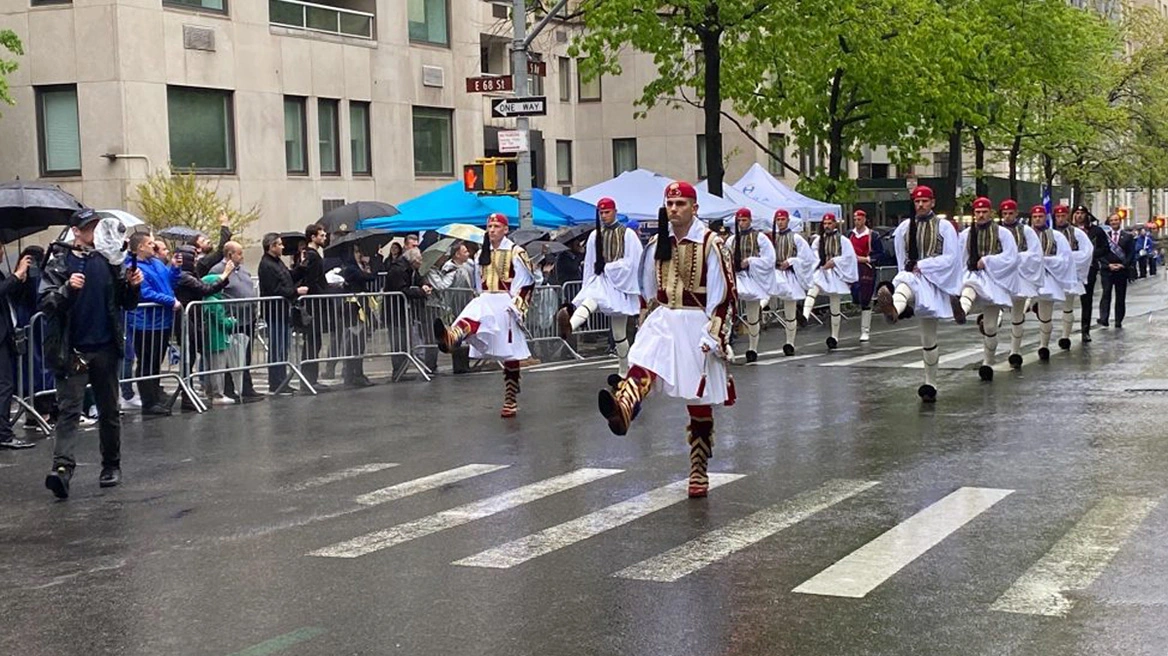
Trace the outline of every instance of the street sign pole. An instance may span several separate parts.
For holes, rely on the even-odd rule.
[[[526,27],[526,13],[525,0],[513,0],[512,16],[513,20],[512,68],[514,77],[514,94],[521,98],[527,96],[529,90],[528,79],[528,57]],[[531,154],[529,150],[517,153],[517,184],[520,228],[533,228]],[[517,118],[517,129],[526,134],[529,130],[529,119],[523,115]]]

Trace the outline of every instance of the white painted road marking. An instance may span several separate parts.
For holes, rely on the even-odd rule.
[[[1074,602],[1063,593],[1085,589],[1100,576],[1108,564],[1124,543],[1157,504],[1158,500],[1136,497],[1108,497],[1097,504],[1038,561],[1023,574],[990,608],[997,611],[1057,617],[1064,616],[1071,610]]]
[[[818,357],[822,357],[826,354],[820,353],[816,353],[812,354],[808,354],[791,356],[786,356],[782,358],[778,358],[762,361],[758,361],[748,366],[769,366]]]
[[[455,562],[452,564],[465,566],[495,568],[509,568],[600,534],[605,531],[618,527],[687,499],[688,481],[679,481],[636,496],[597,511]],[[711,489],[745,477],[740,474],[710,473],[708,482]]]
[[[984,349],[980,345],[976,347],[941,355],[938,362],[939,365],[949,364],[956,361],[967,359],[975,359],[980,361],[984,354]],[[923,360],[903,365],[902,368],[924,369]],[[1024,340],[1020,348],[1026,350],[1038,343],[1038,339],[1032,339],[1028,340]],[[1005,346],[1004,355],[1008,364],[1009,342]],[[998,355],[1003,355],[1001,340],[999,338]]]
[[[788,500],[752,514],[722,528],[704,534],[676,548],[635,564],[614,574],[615,577],[656,582],[673,582],[758,542],[844,500],[879,484],[872,481],[844,480],[831,480],[815,490],[802,493]]]
[[[609,361],[616,361],[610,358],[608,359],[579,361],[566,364],[533,367],[524,369],[524,373],[546,372],[550,372],[594,365],[603,364]]]
[[[584,484],[617,474],[624,470],[614,469],[583,468],[474,502],[343,542],[311,552],[310,556],[345,558],[355,558],[505,511]]]
[[[415,479],[377,490],[358,496],[355,500],[358,504],[371,506],[376,505],[438,488],[442,486],[507,468],[509,465],[471,464]]]
[[[794,589],[795,593],[861,598],[948,536],[1010,494],[1014,490],[963,487],[895,526]]]
[[[367,463],[307,480],[287,488],[290,491],[301,491],[325,485],[364,474],[376,472],[399,466],[398,463]]]
[[[921,349],[918,345],[917,346],[903,347],[868,354],[847,359],[823,363],[818,366],[826,367],[835,367],[850,366],[870,361],[898,355]]]

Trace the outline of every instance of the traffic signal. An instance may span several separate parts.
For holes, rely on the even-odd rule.
[[[1157,229],[1164,229],[1166,221],[1164,216],[1158,216],[1155,218],[1155,222]]]
[[[464,165],[463,174],[464,190],[469,192],[488,193],[507,193],[513,189],[515,177],[510,171],[509,164],[513,165],[513,160],[501,158],[477,159],[476,163]]]
[[[1126,223],[1129,217],[1129,212],[1128,208],[1122,207],[1115,210],[1122,222]]]

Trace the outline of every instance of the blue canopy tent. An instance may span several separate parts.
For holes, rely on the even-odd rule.
[[[381,228],[397,233],[434,230],[451,223],[468,223],[474,225],[483,225],[488,214],[498,211],[509,217],[514,228],[518,223],[518,200],[509,196],[480,196],[464,191],[462,181],[456,181],[405,202],[396,205],[400,213],[393,216],[367,219],[359,223],[358,228]],[[593,220],[595,209],[590,204],[540,190],[533,190],[533,223],[540,228],[554,229],[581,222],[581,216],[587,221]]]

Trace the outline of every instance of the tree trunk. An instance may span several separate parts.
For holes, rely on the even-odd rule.
[[[1144,220],[1145,223],[1152,220],[1155,216],[1154,190],[1150,182],[1147,188],[1148,212]]]
[[[721,65],[720,39],[722,34],[720,30],[703,32],[700,36],[705,61],[704,86],[704,122],[706,149],[706,163],[708,190],[716,196],[722,196],[724,172],[722,161],[721,109],[722,99],[720,85]],[[712,12],[717,18],[717,3],[711,3],[707,8],[707,14]]]
[[[1009,176],[1010,198],[1018,201],[1018,162],[1022,146],[1023,132],[1025,125],[1025,119],[1028,106],[1028,100],[1023,105],[1016,127],[1010,148],[1008,157],[1009,165]]]
[[[844,157],[843,148],[843,123],[833,119],[829,132],[828,177],[830,181],[827,187],[825,202],[841,203],[838,193],[846,173],[843,166]]]
[[[957,208],[956,198],[960,192],[961,188],[962,158],[962,137],[963,125],[961,121],[956,121],[949,136],[949,154],[948,169],[946,173],[947,182],[953,193],[944,201],[950,205],[941,209],[951,214],[955,212]]]
[[[979,196],[989,196],[988,180],[985,174],[985,157],[986,147],[979,130],[973,130],[973,137],[975,154],[976,184],[976,194]]]
[[[1042,157],[1044,180],[1046,192],[1050,196],[1052,208],[1056,203],[1055,195],[1053,190],[1054,170],[1053,158],[1045,153]]]

